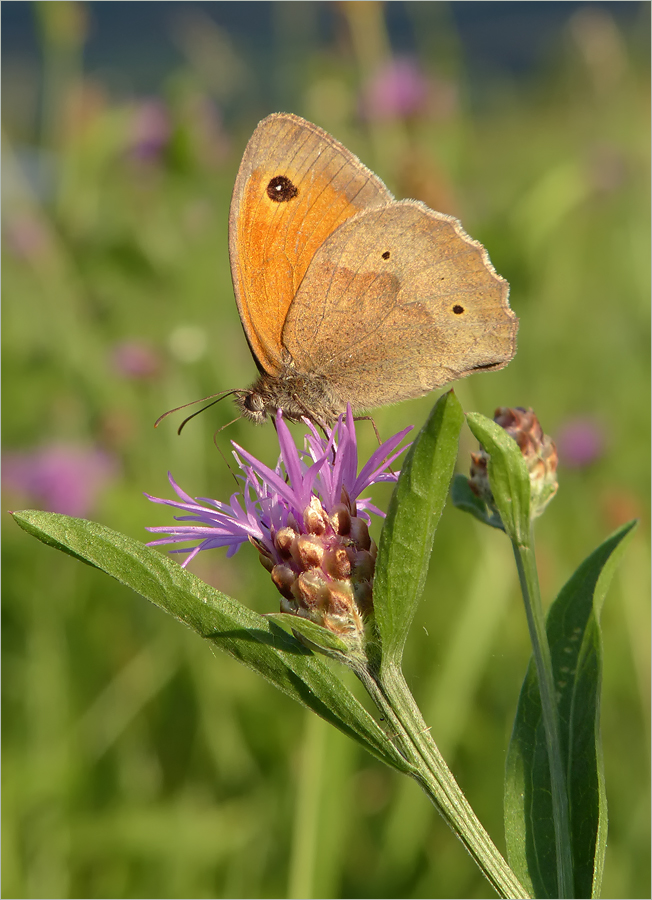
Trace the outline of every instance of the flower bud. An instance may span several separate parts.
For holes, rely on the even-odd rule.
[[[532,409],[502,407],[495,410],[494,421],[503,428],[518,444],[529,471],[530,483],[530,509],[532,518],[540,516],[557,491],[558,485],[556,476],[557,462],[557,453],[555,445],[551,438],[544,434],[538,419]],[[470,472],[469,485],[474,493],[494,508],[493,497],[487,473],[488,454],[481,448],[479,452],[471,454],[472,462]]]

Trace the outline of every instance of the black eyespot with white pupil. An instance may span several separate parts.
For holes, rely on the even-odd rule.
[[[271,179],[267,186],[266,192],[269,198],[275,202],[287,202],[298,196],[298,188],[292,183],[290,179],[282,175],[278,175]]]
[[[464,313],[465,311],[464,307],[458,304],[457,304],[453,306],[452,310],[456,315],[460,315]]]

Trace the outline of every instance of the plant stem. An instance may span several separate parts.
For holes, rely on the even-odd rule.
[[[319,820],[322,795],[324,790],[325,748],[325,737],[328,726],[325,720],[306,711],[303,744],[297,787],[287,893],[288,898],[314,898],[316,893],[315,873],[319,841]]]
[[[472,809],[442,757],[425,723],[400,670],[396,668],[385,670],[382,676],[370,668],[360,667],[356,672],[393,731],[392,736],[415,769],[414,777],[454,832],[458,836],[496,892],[503,898],[529,898],[528,894],[493,843]]]
[[[531,528],[529,543],[527,547],[512,541],[525,607],[537,674],[549,766],[557,867],[558,897],[563,898],[574,898],[574,882],[570,827],[569,808],[565,770],[561,750],[557,707],[551,657],[541,600],[534,548],[534,536]]]

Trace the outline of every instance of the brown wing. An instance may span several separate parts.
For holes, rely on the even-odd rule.
[[[341,144],[320,128],[294,115],[274,114],[260,122],[247,146],[234,187],[229,218],[229,250],[235,295],[243,327],[259,369],[276,375],[281,367],[281,334],[288,309],[315,253],[329,235],[346,220],[360,211],[389,203],[394,199],[383,183]]]
[[[497,275],[483,246],[466,235],[457,220],[433,211],[414,201],[403,201],[363,213],[347,221],[330,236],[315,255],[288,313],[283,339],[298,371],[324,376],[337,398],[359,410],[418,396],[479,369],[502,368],[513,358],[518,320],[508,305],[508,283]]]

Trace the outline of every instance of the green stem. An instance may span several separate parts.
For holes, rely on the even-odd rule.
[[[325,770],[325,740],[328,723],[308,710],[305,719],[305,728],[296,797],[287,894],[288,898],[312,898],[316,896],[315,883],[315,873],[319,841],[319,820],[322,795],[324,787],[323,774]]]
[[[497,893],[504,898],[529,898],[528,894],[493,843],[472,809],[442,757],[423,719],[400,670],[396,668],[385,670],[382,676],[370,668],[360,667],[356,672],[385,718],[395,741],[415,769],[414,777],[443,817],[465,846]]]
[[[524,602],[537,673],[550,773],[551,793],[556,853],[558,894],[560,898],[574,898],[574,882],[569,809],[565,769],[562,756],[552,663],[541,600],[534,548],[533,532],[531,528],[529,543],[527,547],[512,541]]]

